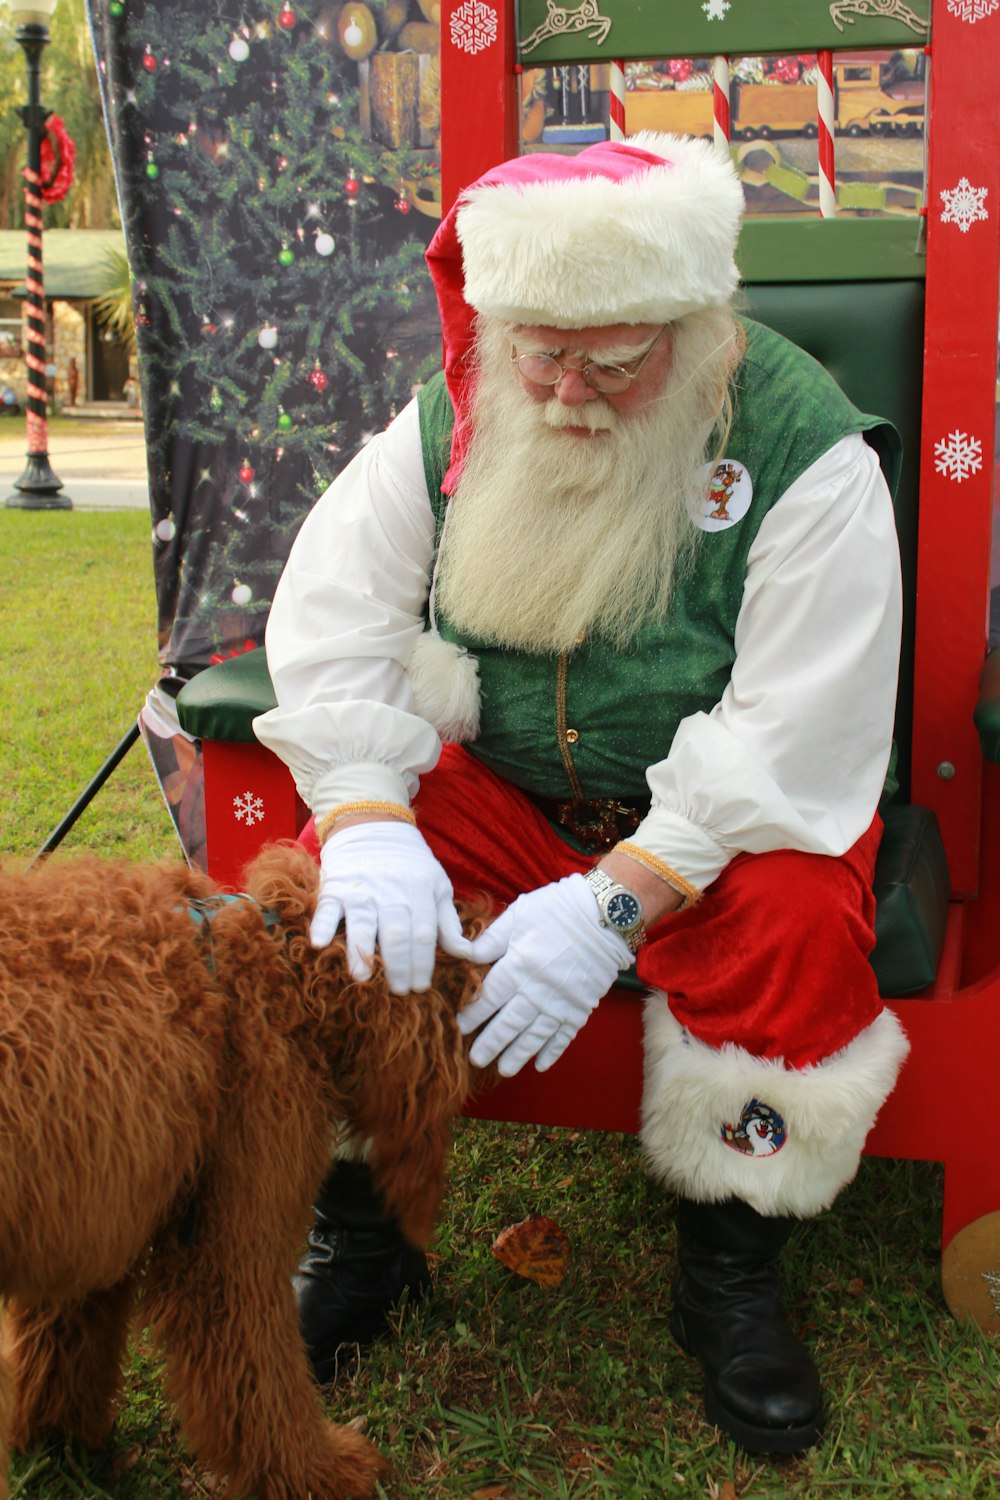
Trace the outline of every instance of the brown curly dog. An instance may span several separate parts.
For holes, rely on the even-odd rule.
[[[0,1366],[0,1500],[6,1497],[10,1447],[25,1448],[53,1429],[97,1447],[110,1433],[129,1318],[136,1303],[165,1360],[167,1390],[198,1460],[227,1482],[229,1495],[270,1500],[340,1500],[371,1495],[386,1465],[361,1432],[325,1421],[302,1344],[290,1282],[316,1191],[328,1168],[332,1129],[341,1122],[371,1141],[375,1180],[408,1239],[423,1246],[431,1235],[444,1187],[450,1127],[470,1088],[466,1049],[453,1018],[477,991],[478,972],[440,953],[434,990],[407,998],[390,995],[379,968],[366,984],[349,979],[340,942],[316,952],[307,937],[319,877],[312,859],[294,846],[272,846],[247,870],[246,899],[224,900],[210,881],[177,865],[140,866],[77,858],[0,876],[0,1290],[7,1301]]]

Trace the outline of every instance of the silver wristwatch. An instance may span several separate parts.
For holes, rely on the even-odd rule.
[[[585,877],[597,900],[602,925],[610,928],[623,938],[632,953],[636,953],[645,940],[642,906],[637,894],[614,880],[602,869],[596,867],[586,872]]]

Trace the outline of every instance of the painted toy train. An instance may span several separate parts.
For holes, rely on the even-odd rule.
[[[835,130],[850,137],[916,137],[922,133],[925,113],[924,54],[918,51],[843,55],[833,64]],[[816,59],[808,56],[734,59],[730,101],[732,139],[745,140],[817,135]],[[680,58],[667,62],[631,63],[626,66],[626,121],[629,134],[645,129],[711,137],[713,132],[712,60]],[[606,67],[563,66],[548,70],[535,84],[535,117],[542,141],[553,144],[563,129],[574,139],[585,129],[588,115],[598,131],[602,90],[607,88]],[[525,140],[532,138],[530,100],[525,119]]]

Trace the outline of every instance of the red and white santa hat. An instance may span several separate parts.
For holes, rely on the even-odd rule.
[[[570,157],[542,153],[516,158],[488,171],[461,195],[434,235],[426,255],[438,298],[444,338],[446,379],[459,420],[466,412],[470,396],[468,359],[476,313],[524,324],[579,329],[626,323],[667,323],[695,310],[728,302],[737,287],[738,273],[733,256],[743,205],[742,191],[733,164],[707,141],[646,131],[621,142],[604,142]],[[463,443],[458,436],[445,488],[457,476]]]

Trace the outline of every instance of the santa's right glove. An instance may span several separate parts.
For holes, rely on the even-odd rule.
[[[431,986],[437,942],[454,957],[471,958],[471,945],[463,934],[450,879],[416,827],[401,821],[354,824],[330,836],[322,846],[320,893],[310,929],[310,941],[318,948],[329,944],[343,920],[346,928],[346,953],[349,972],[356,981],[370,978],[375,950],[380,953],[391,992],[402,994],[426,990]]]

